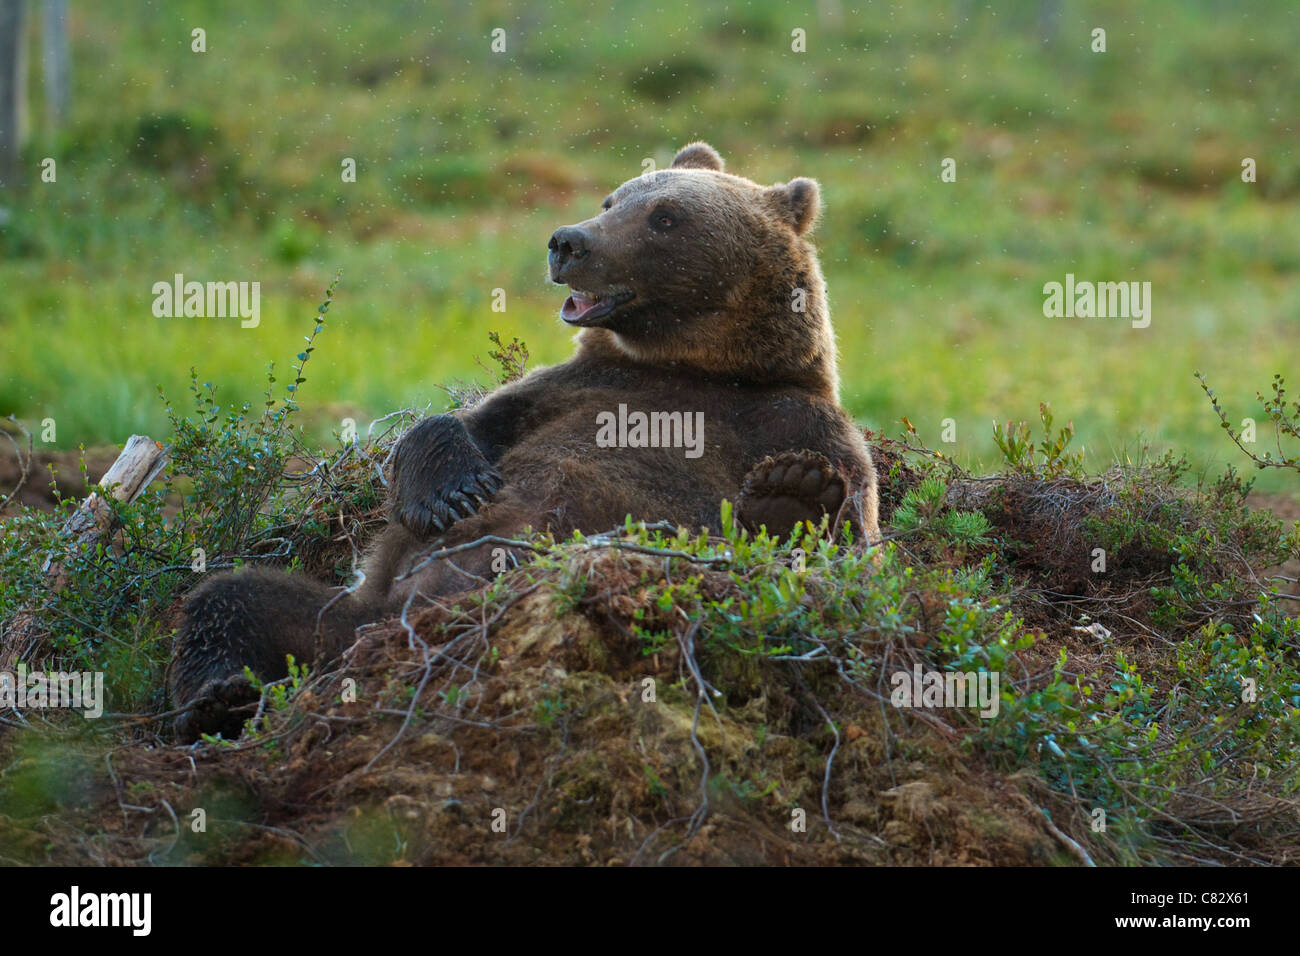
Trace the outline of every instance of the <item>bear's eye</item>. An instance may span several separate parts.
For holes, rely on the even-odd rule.
[[[658,228],[663,229],[672,228],[676,223],[676,217],[673,212],[666,210],[659,210],[651,214],[650,220],[652,225]]]

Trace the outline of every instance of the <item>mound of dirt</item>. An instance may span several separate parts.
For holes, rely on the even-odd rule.
[[[15,862],[155,864],[159,863],[630,864],[1045,864],[1079,862],[1075,852],[1026,797],[1023,783],[972,758],[943,724],[930,725],[858,695],[809,690],[810,674],[767,661],[721,681],[707,651],[696,662],[680,640],[648,655],[629,625],[657,612],[638,597],[638,581],[664,572],[662,561],[610,551],[574,558],[575,564],[512,594],[484,620],[485,607],[433,608],[411,619],[367,628],[336,670],[310,678],[289,703],[266,702],[266,728],[250,739],[177,748],[143,733],[104,759],[86,739],[21,755],[9,734],[6,765],[60,767],[67,791],[40,819],[0,818],[0,854]],[[575,607],[565,590],[564,575],[602,582]],[[692,676],[698,665],[705,686],[727,686],[725,706]],[[707,587],[727,588],[727,574],[720,570]]]

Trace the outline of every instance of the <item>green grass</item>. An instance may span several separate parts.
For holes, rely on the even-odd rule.
[[[563,360],[572,334],[555,319],[561,295],[544,280],[545,240],[556,226],[589,216],[610,188],[693,138],[708,138],[737,172],[768,182],[808,174],[822,181],[826,212],[818,232],[840,343],[844,402],[865,424],[893,432],[904,415],[936,446],[942,419],[956,419],[959,443],[943,450],[972,465],[993,465],[992,421],[1036,418],[1038,401],[1049,401],[1097,468],[1142,439],[1181,451],[1210,471],[1236,459],[1191,372],[1204,370],[1233,416],[1261,415],[1253,393],[1300,363],[1300,155],[1294,150],[1300,25],[1287,0],[1232,7],[1211,0],[1067,3],[1047,40],[1031,3],[993,12],[973,3],[866,4],[830,22],[793,4],[757,2],[731,10],[687,4],[485,4],[446,13],[416,1],[349,7],[294,0],[264,5],[179,1],[156,9],[113,0],[73,8],[74,114],[57,135],[41,126],[39,69],[33,69],[32,169],[43,155],[58,159],[59,180],[0,197],[13,216],[0,230],[0,415],[15,413],[30,426],[54,416],[60,446],[120,441],[133,432],[161,433],[166,419],[154,385],[180,396],[192,365],[231,402],[259,399],[267,363],[288,369],[321,291],[340,267],[345,276],[301,401],[321,433],[410,404],[443,403],[438,382],[477,376],[489,329],[526,340],[537,363]],[[231,320],[155,319],[150,286],[174,275],[262,282],[262,325],[247,331]],[[1155,316],[1145,331],[1116,319],[1044,319],[1041,286],[1070,272],[1083,279],[1152,281]],[[1258,160],[1259,183],[1240,183],[1241,157]],[[1108,29],[1108,53],[1089,52],[1092,27]],[[808,53],[789,52],[792,28],[808,30]],[[939,162],[955,156],[959,181],[940,183]],[[358,182],[340,182],[342,157],[358,160]],[[189,52],[192,28],[207,30],[207,54]],[[489,53],[489,33],[507,29],[507,53]],[[492,289],[506,289],[507,312],[491,311]],[[1287,488],[1288,475],[1263,475],[1262,487]]]

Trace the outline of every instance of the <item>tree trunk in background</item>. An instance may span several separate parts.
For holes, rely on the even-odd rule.
[[[1060,34],[1061,13],[1062,13],[1060,0],[1039,0],[1038,7],[1038,30],[1040,41],[1045,45],[1053,43],[1057,40]]]
[[[25,19],[24,0],[0,0],[0,186],[11,187],[17,186],[20,176],[19,163],[20,151],[26,131],[26,98]]]
[[[70,94],[70,67],[67,31],[67,0],[43,0],[42,19],[42,60],[45,91],[45,102],[48,131],[52,133],[60,128],[67,114]]]

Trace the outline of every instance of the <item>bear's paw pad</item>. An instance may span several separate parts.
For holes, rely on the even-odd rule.
[[[737,515],[741,524],[752,532],[763,526],[772,536],[786,537],[798,521],[819,522],[824,514],[836,515],[845,499],[845,481],[824,455],[803,449],[767,457],[753,468],[747,476],[737,504]]]

